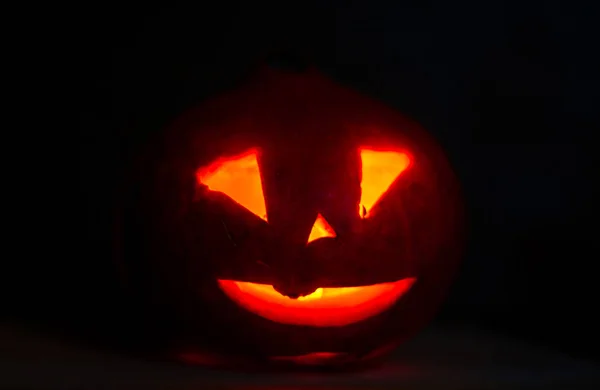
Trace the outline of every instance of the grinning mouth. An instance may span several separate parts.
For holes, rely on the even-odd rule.
[[[222,291],[235,303],[246,310],[268,320],[279,323],[293,325],[319,327],[341,327],[373,317],[385,311],[396,303],[401,297],[407,293],[416,281],[415,277],[401,279],[395,282],[356,287],[320,288],[308,295],[293,299],[279,293],[270,285],[228,280],[218,280],[218,284]]]

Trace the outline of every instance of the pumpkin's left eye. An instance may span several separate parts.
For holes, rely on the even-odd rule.
[[[266,206],[263,193],[261,177],[257,159],[257,152],[254,148],[239,155],[224,159],[219,159],[208,166],[198,169],[196,173],[196,179],[198,183],[205,185],[211,190],[221,192],[228,196],[233,200],[265,221],[267,220]]]

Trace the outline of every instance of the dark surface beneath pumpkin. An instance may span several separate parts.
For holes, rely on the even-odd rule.
[[[0,342],[3,346],[0,361],[3,371],[0,381],[0,388],[65,389],[72,388],[149,389],[184,389],[217,388],[245,389],[254,388],[293,389],[340,388],[468,389],[525,388],[597,389],[600,384],[600,365],[584,360],[571,358],[563,354],[471,329],[459,328],[429,328],[399,349],[383,365],[362,372],[330,374],[314,373],[277,374],[235,373],[169,363],[144,361],[82,348],[6,326],[0,329]]]

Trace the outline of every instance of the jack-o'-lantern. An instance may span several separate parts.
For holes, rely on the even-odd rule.
[[[125,230],[123,263],[130,285],[141,292],[152,311],[147,323],[169,324],[162,327],[173,354],[187,361],[227,363],[245,361],[298,365],[342,365],[372,359],[389,351],[430,320],[447,289],[458,264],[462,210],[456,180],[439,146],[416,124],[383,105],[332,82],[317,71],[288,72],[270,69],[262,69],[248,83],[201,104],[179,117],[154,146],[131,179],[131,195],[125,209],[130,228]]]

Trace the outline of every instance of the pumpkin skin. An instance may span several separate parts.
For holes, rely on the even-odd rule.
[[[459,263],[462,235],[462,206],[456,179],[440,147],[415,123],[379,103],[333,83],[314,69],[293,73],[265,68],[237,90],[229,91],[184,113],[153,143],[130,178],[124,210],[123,250],[119,260],[128,286],[148,307],[148,320],[178,359],[201,364],[239,365],[241,361],[289,366],[342,366],[376,359],[415,333],[430,320],[443,299]]]

